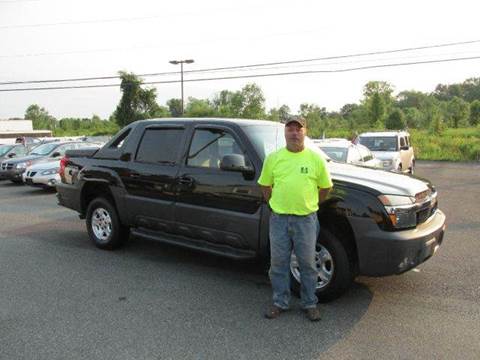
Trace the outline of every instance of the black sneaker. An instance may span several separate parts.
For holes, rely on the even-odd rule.
[[[313,308],[311,308],[305,309],[306,314],[308,319],[313,322],[321,320],[320,312],[317,306]]]

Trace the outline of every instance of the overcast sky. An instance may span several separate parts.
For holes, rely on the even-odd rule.
[[[480,40],[479,5],[474,1],[353,1],[250,1],[159,1],[137,0],[133,1],[79,0],[0,0],[0,82],[107,76],[115,76],[120,69],[139,74],[178,71],[180,67],[169,64],[172,59],[195,59],[195,64],[186,65],[185,70],[190,70],[315,58]],[[358,71],[185,83],[185,97],[210,98],[223,89],[238,90],[250,81],[260,85],[265,94],[267,109],[286,104],[296,113],[301,102],[314,103],[333,111],[347,103],[360,102],[363,86],[370,80],[389,81],[399,91],[413,89],[430,93],[438,83],[461,82],[470,77],[480,77],[480,59],[436,64],[381,68]],[[114,110],[121,95],[118,87],[105,88],[9,92],[0,92],[0,118],[23,117],[27,107],[34,103],[44,107],[55,117],[91,117],[94,113],[106,119]],[[426,50],[300,63],[288,67],[274,66],[255,71],[228,71],[203,74],[185,74],[185,78],[214,77],[310,70],[334,70],[372,65],[480,56],[480,42]],[[157,84],[157,102],[162,105],[171,97],[180,97],[180,83]],[[94,81],[51,84],[0,85],[0,89],[37,86],[58,86],[118,83],[115,79]],[[144,77],[145,81],[177,80],[179,75]]]

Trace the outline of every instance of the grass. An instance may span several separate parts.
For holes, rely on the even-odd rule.
[[[412,143],[415,148],[416,158],[422,160],[438,160],[461,161],[480,161],[480,128],[463,128],[459,129],[446,129],[439,136],[423,130],[410,130]]]

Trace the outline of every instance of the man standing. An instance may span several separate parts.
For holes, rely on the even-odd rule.
[[[273,305],[268,307],[265,316],[270,319],[278,317],[282,311],[288,310],[290,298],[290,262],[292,250],[294,251],[299,264],[301,281],[301,304],[311,322],[320,320],[320,314],[317,306],[318,300],[315,293],[318,276],[315,255],[317,238],[320,228],[317,216],[318,204],[325,199],[332,187],[332,182],[325,161],[321,155],[313,150],[304,147],[304,142],[306,131],[306,124],[304,119],[300,117],[292,117],[285,123],[285,131],[286,147],[268,155],[264,162],[262,172],[258,181],[261,186],[262,192],[272,211],[269,227],[271,262],[269,274],[273,291]]]

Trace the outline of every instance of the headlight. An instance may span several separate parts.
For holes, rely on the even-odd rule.
[[[416,212],[415,197],[406,196],[388,195],[381,195],[377,197],[384,206],[387,213],[394,227],[397,229],[411,228],[416,226]]]
[[[26,169],[26,167],[28,167],[31,163],[32,162],[29,161],[25,162],[17,163],[16,168],[19,169]]]
[[[42,171],[41,174],[42,175],[52,175],[57,173],[58,172],[58,168],[53,168],[55,169],[50,169]]]

